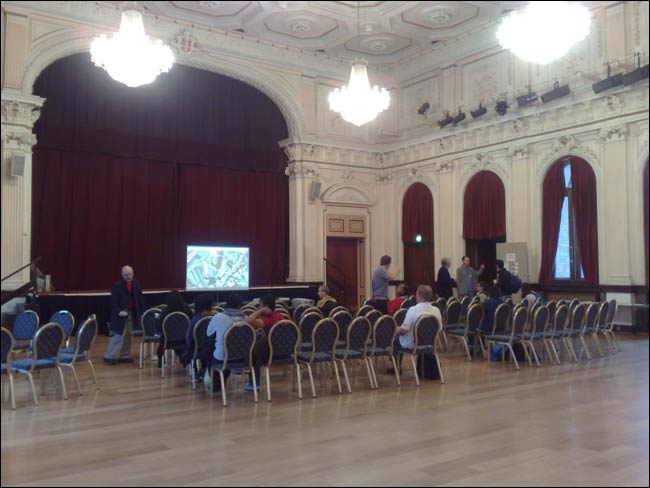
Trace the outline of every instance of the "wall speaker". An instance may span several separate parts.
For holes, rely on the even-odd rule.
[[[314,201],[315,200],[319,198],[321,189],[321,183],[318,181],[312,181],[310,186],[309,195],[310,200]]]
[[[11,176],[23,176],[25,167],[25,157],[18,155],[13,155],[11,159]]]

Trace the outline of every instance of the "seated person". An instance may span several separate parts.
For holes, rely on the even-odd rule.
[[[524,282],[521,287],[522,301],[526,300],[529,311],[531,309],[533,304],[536,302],[538,297],[532,293],[529,282]]]
[[[271,295],[267,295],[261,298],[260,309],[247,317],[246,321],[261,333],[257,334],[255,347],[253,352],[254,370],[258,391],[260,387],[260,369],[261,365],[268,362],[269,354],[268,336],[271,328],[274,324],[286,319],[281,313],[274,311],[275,307],[275,298]],[[250,378],[248,383],[245,388],[248,391],[252,391],[253,387],[252,378]]]
[[[188,307],[179,291],[173,290],[166,295],[166,306],[160,315],[158,322],[158,328],[160,331],[162,336],[162,325],[165,318],[173,312],[181,312],[188,316],[191,319],[194,315],[191,309]],[[179,358],[183,357],[186,347],[185,341],[167,345],[172,345],[175,352]],[[162,368],[162,357],[164,353],[164,345],[161,337],[161,341],[157,350],[158,363],[158,367]]]
[[[328,317],[331,310],[337,306],[337,301],[333,297],[329,296],[329,288],[325,285],[319,286],[318,295],[319,299],[317,303],[317,307],[323,312],[324,317]]]
[[[212,296],[208,294],[202,294],[195,298],[195,314],[190,321],[186,339],[186,351],[181,361],[183,365],[187,365],[194,355],[195,342],[194,344],[194,329],[197,323],[203,318],[212,316],[216,313],[212,309],[214,304]],[[197,380],[202,379],[208,364],[210,364],[210,358],[212,354],[212,346],[208,350],[204,351],[198,350],[198,358],[200,361],[200,368],[194,368],[197,372]]]
[[[488,288],[488,298],[482,305],[484,309],[484,317],[481,329],[481,334],[491,334],[494,326],[494,316],[498,307],[505,302],[502,297],[500,289],[496,285]]]
[[[400,308],[402,304],[408,297],[408,286],[403,282],[396,287],[396,298],[388,302],[388,314],[392,315]]]
[[[207,332],[208,337],[215,336],[215,346],[212,360],[212,364],[216,367],[222,367],[225,356],[225,335],[229,328],[237,322],[244,321],[245,317],[240,310],[242,304],[242,300],[240,295],[236,293],[229,295],[224,311],[215,315],[210,322]],[[220,391],[221,385],[218,373],[214,379],[213,391]],[[230,373],[230,369],[224,372],[224,380],[226,383]]]
[[[488,297],[487,293],[488,287],[487,283],[484,281],[480,281],[482,282],[477,283],[476,290],[476,295],[481,303],[485,302],[486,301]]]

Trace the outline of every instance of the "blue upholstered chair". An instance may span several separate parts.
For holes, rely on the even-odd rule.
[[[345,338],[347,333],[347,329],[351,323],[353,319],[352,315],[343,307],[336,307],[340,309],[335,315],[330,314],[330,318],[332,318],[337,324],[339,328],[339,340],[337,344],[337,348],[344,348],[346,343],[345,342]]]
[[[454,337],[460,341],[463,345],[469,361],[471,361],[472,357],[468,346],[469,336],[474,337],[478,330],[479,330],[483,320],[484,314],[484,309],[480,303],[475,303],[470,306],[464,328],[456,328],[448,330],[447,334],[450,338]]]
[[[566,327],[562,332],[562,340],[564,344],[569,351],[574,361],[577,362],[578,360],[575,350],[574,343],[574,339],[579,337],[583,332],[585,322],[587,313],[587,309],[585,305],[578,303],[576,303],[573,307],[569,306],[571,312],[570,315],[570,319]]]
[[[172,312],[164,318],[162,325],[162,335],[163,353],[161,373],[161,378],[165,378],[165,372],[168,364],[167,357],[167,351],[172,348],[172,354],[171,367],[173,368],[175,361],[175,354],[173,349],[179,347],[178,344],[186,344],[186,338],[189,326],[189,317],[185,314],[181,312]]]
[[[26,342],[15,342],[12,350],[17,352],[31,349],[33,339],[39,324],[39,318],[35,311],[27,310],[18,315],[14,321],[13,330],[13,337],[15,341],[28,341]]]
[[[462,329],[463,325],[461,321],[462,303],[456,300],[448,301],[444,312],[442,313],[443,317],[443,327],[441,336],[445,345],[445,349],[448,349],[448,340],[447,335],[448,331],[456,329]]]
[[[62,326],[57,323],[47,323],[38,330],[34,339],[33,353],[31,358],[12,361],[11,370],[18,373],[27,375],[32,391],[35,405],[38,405],[38,399],[33,380],[33,372],[48,369],[56,369],[59,373],[64,399],[67,399],[67,393],[64,379],[62,371],[59,365],[59,355],[65,339],[65,332]]]
[[[212,388],[215,370],[219,373],[220,379],[223,407],[227,406],[226,385],[224,374],[225,370],[231,370],[240,369],[243,374],[253,368],[253,359],[252,355],[255,342],[255,329],[245,322],[237,322],[228,329],[224,337],[224,360],[221,366],[211,365],[210,370],[210,396],[212,397]],[[258,403],[257,387],[255,375],[252,373],[254,401]]]
[[[543,338],[547,354],[555,359],[555,363],[559,365],[561,361],[555,344],[556,338],[562,345],[562,340],[563,332],[565,328],[570,314],[569,307],[565,304],[559,304],[556,308],[554,316],[550,318],[544,331]]]
[[[366,314],[376,309],[370,305],[362,305],[364,306],[360,307],[357,313],[357,316],[366,316]]]
[[[295,307],[294,310],[293,315],[294,323],[299,324],[301,323],[302,317],[304,313],[307,309],[311,308],[311,305],[304,303]]]
[[[141,317],[141,327],[143,331],[139,351],[139,368],[142,369],[145,356],[145,351],[146,345],[150,346],[149,356],[153,356],[153,345],[161,342],[161,331],[159,328],[158,322],[161,312],[161,308],[150,308],[143,313]]]
[[[338,324],[332,319],[326,318],[319,321],[314,328],[312,332],[311,341],[312,347],[311,351],[303,351],[298,353],[298,362],[307,366],[313,398],[317,397],[313,379],[312,364],[320,364],[329,363],[333,365],[337,381],[338,389],[339,393],[342,393],[338,368],[335,358],[335,350],[339,335]],[[325,378],[321,371],[321,379]]]
[[[395,321],[397,326],[400,327],[403,323],[405,318],[408,311],[408,310],[404,308],[399,308],[393,315],[393,317]]]
[[[13,376],[11,368],[12,358],[12,352],[15,341],[10,331],[2,326],[1,331],[1,372],[2,376],[6,375],[8,377],[12,409],[16,410]],[[3,396],[3,402],[4,400],[4,394]]]
[[[579,359],[581,359],[583,351],[586,355],[588,360],[591,360],[591,355],[590,350],[586,342],[585,337],[586,335],[590,335],[594,329],[596,325],[599,309],[599,303],[592,303],[587,307],[586,314],[583,325],[578,336],[582,344],[581,350],[579,354]]]
[[[337,346],[335,353],[335,358],[341,365],[343,370],[347,388],[349,393],[352,391],[345,362],[362,360],[365,365],[371,389],[375,388],[367,355],[367,346],[371,333],[371,326],[369,320],[364,317],[356,317],[349,325],[346,329],[343,343],[344,347]]]
[[[549,313],[547,305],[540,305],[535,307],[532,315],[532,319],[529,319],[529,325],[520,338],[520,342],[524,345],[524,348],[529,348],[529,354],[528,358],[530,362],[530,353],[534,358],[537,366],[540,367],[539,361],[535,346],[535,341],[544,341],[544,331],[549,321]]]
[[[75,347],[73,353],[60,353],[59,365],[63,367],[68,367],[72,370],[75,382],[81,396],[82,392],[75,367],[75,364],[85,362],[89,365],[94,385],[99,389],[93,364],[90,358],[90,353],[98,331],[98,326],[95,315],[91,314],[81,325],[76,336]]]
[[[616,314],[617,308],[617,304],[616,300],[611,300],[609,303],[609,307],[607,317],[606,326],[599,328],[598,332],[603,334],[610,348],[611,353],[615,354],[617,350],[621,350],[620,346],[616,338],[614,330],[614,321]]]
[[[74,329],[75,321],[74,317],[71,312],[66,310],[62,310],[54,313],[51,317],[49,321],[51,323],[56,323],[60,325],[63,329],[65,333],[65,344],[69,346],[69,339]]]
[[[313,329],[314,329],[316,325],[322,318],[319,314],[313,313],[307,313],[302,315],[299,325],[301,336],[301,342],[300,351],[310,351],[312,348],[312,344],[311,342]]]
[[[374,362],[380,357],[390,357],[395,371],[396,382],[399,387],[400,384],[399,372],[393,356],[393,345],[397,330],[397,326],[393,317],[385,315],[379,318],[374,324],[372,330],[372,339],[369,345],[367,353],[372,374],[375,388],[379,387]]]
[[[330,318],[334,318],[334,315],[338,313],[343,311],[349,313],[349,312],[344,306],[340,306],[340,305],[333,308],[332,309],[329,313],[328,316]]]
[[[417,320],[414,326],[414,345],[413,349],[403,349],[404,353],[408,354],[411,360],[416,385],[420,386],[417,370],[417,360],[418,356],[428,355],[432,355],[435,359],[437,363],[441,381],[444,385],[444,377],[438,355],[434,352],[434,346],[437,337],[441,330],[442,326],[434,315],[421,315]]]
[[[209,315],[202,318],[196,323],[192,332],[193,336],[194,348],[189,363],[189,371],[192,390],[196,390],[196,370],[197,362],[203,358],[212,357],[212,348],[213,339],[207,336],[207,332],[210,322],[214,316]]]
[[[591,332],[592,340],[596,345],[598,351],[601,357],[604,357],[604,351],[599,339],[598,335],[603,330],[607,328],[607,322],[609,313],[610,303],[606,301],[602,302],[599,308],[596,322],[594,327]]]
[[[299,327],[293,321],[287,320],[283,320],[274,324],[271,328],[268,335],[269,353],[269,362],[261,367],[261,377],[266,381],[267,401],[271,402],[271,393],[270,368],[272,364],[288,366],[289,365],[293,366],[294,370],[292,375],[293,381],[297,378],[298,382],[298,398],[302,400],[302,390],[300,366],[298,362],[298,352],[300,345],[301,336]]]
[[[382,313],[379,311],[375,309],[373,309],[365,314],[365,316],[370,322],[371,326],[375,327],[374,326],[378,320],[382,317]]]

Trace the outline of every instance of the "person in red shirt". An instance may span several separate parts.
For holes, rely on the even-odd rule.
[[[396,286],[396,298],[388,302],[388,311],[389,315],[393,315],[401,306],[403,302],[407,299],[408,295],[408,286],[403,282]]]
[[[276,323],[286,318],[278,312],[274,311],[275,305],[275,298],[271,295],[266,295],[260,299],[260,309],[247,317],[246,321],[258,331],[255,346],[253,352],[254,371],[258,387],[260,389],[260,369],[261,365],[268,362],[269,354],[268,335],[272,326]],[[252,377],[245,388],[248,392],[253,390]]]

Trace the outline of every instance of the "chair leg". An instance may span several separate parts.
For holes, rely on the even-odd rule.
[[[33,379],[32,373],[28,371],[27,376],[32,390],[34,403],[37,407],[39,405],[36,390]]]
[[[352,393],[348,374],[347,369],[345,365],[345,362],[341,360],[341,364],[344,375],[344,377],[346,384],[348,393]]]
[[[59,375],[61,383],[64,399],[66,400],[68,399],[66,387],[64,378],[63,373],[60,366],[57,366],[57,368]],[[75,374],[75,380],[76,378],[76,372]],[[74,373],[74,368],[73,371]],[[81,392],[80,388],[79,389]]]
[[[445,351],[448,352],[449,350],[448,339],[445,330],[443,330],[442,333],[443,341],[445,345]]]
[[[95,385],[97,390],[99,390],[100,389],[97,382],[95,371],[92,361],[89,359],[88,358],[87,362],[90,368],[92,377],[93,378],[93,382]]]
[[[549,339],[549,344],[555,358],[556,364],[558,365],[562,364],[560,362],[560,359],[557,351],[555,347],[554,341],[551,339],[550,341]]]
[[[161,378],[165,378],[165,372],[167,365],[167,351],[166,349],[163,353],[162,357]]]
[[[531,341],[529,344],[532,353],[535,360],[536,365],[538,368],[541,367],[536,351],[535,347],[533,342]]]
[[[464,346],[467,356],[469,361],[472,361],[472,358],[469,349],[468,342],[466,337],[461,337],[462,342]]]
[[[521,343],[523,346],[526,359],[529,364],[530,367],[532,367],[532,361],[530,355],[526,346],[527,344],[524,342]]]
[[[399,386],[401,386],[401,383],[399,375],[399,370],[396,362],[394,356],[391,355],[391,361],[392,361],[395,373],[395,375],[398,387]],[[376,374],[375,377],[375,381],[377,381],[376,378]]]
[[[192,386],[192,390],[195,391],[196,389],[196,377],[194,365],[194,359],[191,359],[189,363],[189,370],[190,378]]]
[[[339,373],[338,368],[338,366],[335,359],[332,362],[334,369],[337,382],[337,386],[338,388],[339,394],[342,394],[342,390]],[[326,364],[328,364],[328,368],[327,368],[329,371],[329,363]]]
[[[604,352],[600,343],[600,341],[597,335],[597,333],[593,333],[592,335],[592,339],[593,341],[596,345],[596,347],[601,357],[604,357]]]
[[[409,355],[410,357],[413,368],[414,376],[416,384],[416,386],[420,387],[419,376],[418,378],[416,359],[416,355]]]
[[[612,341],[609,336],[609,331],[605,330],[604,329],[603,334],[608,346],[609,351],[613,356],[616,352],[616,350],[614,346]]]
[[[144,346],[144,342],[142,342],[140,343],[139,352],[139,369],[142,369],[143,367],[143,362]]]
[[[491,361],[491,343],[490,341],[486,341],[487,345],[487,357],[488,365],[490,365]]]
[[[265,380],[266,384],[267,402],[271,402],[271,398],[270,377],[270,368],[267,366],[262,366],[261,371],[263,373],[262,376]]]
[[[369,358],[369,362],[370,368],[375,386],[376,389],[378,389],[378,381],[377,377],[374,363],[371,358]]]
[[[570,352],[570,354],[573,358],[573,361],[577,363],[578,361],[573,342],[573,340],[571,337],[567,337],[567,346]]]
[[[612,337],[613,340],[619,352],[622,352],[622,349],[619,344],[613,329],[609,331],[611,333]]]
[[[301,368],[299,363],[296,363],[296,372],[298,384],[298,395],[299,399],[302,399],[302,394],[301,375]]]
[[[209,369],[209,398],[213,398],[213,376],[214,370],[212,366]]]
[[[508,348],[510,351],[511,358],[514,363],[517,370],[521,369],[520,368],[517,360],[514,354],[514,351],[511,344],[509,343],[507,343]]]
[[[9,380],[9,391],[11,402],[12,410],[15,410],[16,408],[15,398],[14,383],[13,375],[11,371],[7,371],[7,375]]]
[[[439,356],[438,354],[434,354],[438,367],[440,378],[442,384],[445,384],[444,376],[443,373],[440,360],[439,361]]]
[[[77,373],[76,374],[76,369],[72,363],[70,366],[70,367],[73,373],[73,376],[80,396],[82,396],[83,395]]]
[[[258,400],[257,383],[256,376],[252,367],[251,368],[250,374],[252,378],[253,386],[254,402],[258,404],[259,398]],[[261,382],[261,377],[260,380]]]
[[[363,361],[364,361],[366,368],[368,378],[370,385],[371,390],[376,388],[375,387],[370,366],[370,358],[366,357],[364,357]]]
[[[223,374],[223,370],[219,370],[221,389],[223,406],[225,407],[227,406],[226,389],[226,384],[225,379]]]
[[[313,379],[313,375],[310,363],[306,363],[308,371],[308,376],[309,376],[312,393],[312,397],[315,398],[316,398],[316,393]]]
[[[589,349],[585,340],[584,334],[579,335],[582,345],[581,356],[582,354],[583,350],[586,355],[588,360],[591,360],[591,355]]]

